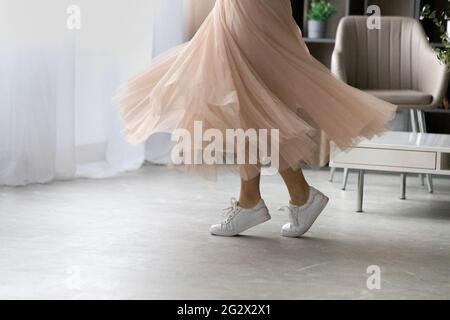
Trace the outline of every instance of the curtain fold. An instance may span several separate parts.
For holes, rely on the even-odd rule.
[[[17,186],[78,177],[103,178],[123,171],[137,169],[142,165],[145,155],[143,146],[132,147],[124,141],[120,132],[122,125],[112,99],[118,85],[131,75],[143,69],[150,62],[152,49],[153,1],[143,0],[124,1],[89,0],[78,0],[77,4],[81,10],[81,30],[71,30],[67,29],[67,9],[72,3],[65,0],[43,0],[34,2],[26,0],[0,0],[0,185]]]
[[[157,163],[167,163],[171,142],[168,134],[154,136],[144,145],[132,146],[125,142],[121,133],[122,123],[112,99],[118,86],[131,76],[146,68],[152,57],[172,47],[190,39],[214,5],[214,0],[78,0],[77,4],[80,10],[81,30],[71,30],[67,29],[68,7],[74,3],[68,0],[0,0],[0,185],[17,186],[83,177],[94,178],[109,177],[125,171],[139,169],[145,160]]]
[[[64,9],[64,1],[39,4],[22,0],[12,1],[0,0],[0,185],[23,185],[36,182],[43,183],[56,178],[65,179],[72,177],[75,173],[74,151],[75,139],[73,128],[74,101],[73,97],[74,77],[74,39],[65,28],[57,28],[60,21],[57,15],[58,9]],[[48,17],[41,19],[36,13],[39,9],[48,11]]]

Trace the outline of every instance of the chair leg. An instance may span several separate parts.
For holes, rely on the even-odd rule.
[[[410,109],[410,114],[411,128],[412,132],[418,132],[418,127],[416,117],[416,113],[414,109]]]
[[[344,190],[345,191],[347,186],[349,174],[349,169],[347,168],[344,169],[342,185],[342,190]]]
[[[422,110],[417,110],[417,119],[419,132],[424,133],[427,131],[426,126],[425,118],[424,113]]]
[[[427,131],[426,125],[424,112],[421,110],[417,110],[417,116],[419,127],[419,132],[426,133]],[[428,174],[426,176],[427,187],[429,193],[433,193],[433,188],[432,175]]]
[[[331,167],[330,170],[330,172],[328,180],[329,182],[333,182],[335,173],[336,172],[336,168],[335,167]]]
[[[414,109],[410,109],[410,114],[411,128],[412,132],[419,132],[418,123],[417,115],[418,117],[418,115]],[[423,186],[425,186],[424,175],[420,174],[419,173],[420,184]]]

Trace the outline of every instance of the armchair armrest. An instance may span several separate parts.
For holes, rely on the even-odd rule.
[[[418,90],[429,94],[434,98],[428,107],[436,107],[441,105],[448,88],[449,78],[449,74],[447,66],[441,63],[437,57],[436,52],[427,44],[425,48],[421,52],[419,57],[422,60],[420,74],[418,75],[419,79],[418,84]]]

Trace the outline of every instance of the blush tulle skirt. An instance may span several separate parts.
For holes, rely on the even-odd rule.
[[[311,56],[302,38],[300,31],[292,17],[290,0],[217,0],[214,8],[192,40],[157,57],[145,71],[131,79],[120,88],[116,97],[125,125],[124,133],[130,143],[141,143],[154,133],[164,132],[171,133],[178,129],[185,129],[193,133],[193,123],[200,120],[204,130],[217,129],[223,132],[227,129],[279,129],[279,143],[280,171],[290,168],[296,169],[303,163],[315,166],[314,160],[318,145],[318,133],[322,131],[331,140],[344,149],[360,138],[370,138],[382,132],[395,115],[396,107],[350,86],[336,79],[329,70]],[[236,170],[245,179],[254,178],[260,170],[258,165],[250,166],[184,164],[181,168],[198,171],[209,178],[214,178],[220,170]]]

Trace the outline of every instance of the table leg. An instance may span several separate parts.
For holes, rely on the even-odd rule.
[[[427,186],[429,193],[434,193],[433,182],[432,175],[428,174],[429,175],[426,175]]]
[[[419,127],[418,123],[420,119],[419,120],[420,111],[417,111],[413,109],[410,109],[410,113],[411,127],[412,132],[419,132]],[[424,176],[423,174],[419,174],[419,179],[422,186],[425,186],[425,181]],[[419,126],[422,127],[422,125]]]
[[[406,179],[407,175],[405,174],[401,174],[401,181],[400,194],[400,198],[401,200],[405,200],[406,198]]]
[[[425,116],[424,112],[422,110],[418,110],[417,112],[417,116],[419,127],[419,132],[426,133],[427,131],[426,125]],[[427,185],[427,188],[429,193],[433,193],[434,189],[433,186],[432,175],[428,174],[425,177]]]
[[[345,191],[347,186],[349,174],[349,170],[350,169],[346,168],[344,170],[342,186],[342,190],[344,190]]]
[[[331,167],[330,170],[330,172],[328,180],[329,182],[333,182],[335,173],[336,172],[336,168],[335,167]]]
[[[357,212],[363,212],[363,203],[364,185],[364,174],[365,174],[364,170],[359,170],[358,175],[358,186],[357,205]]]

